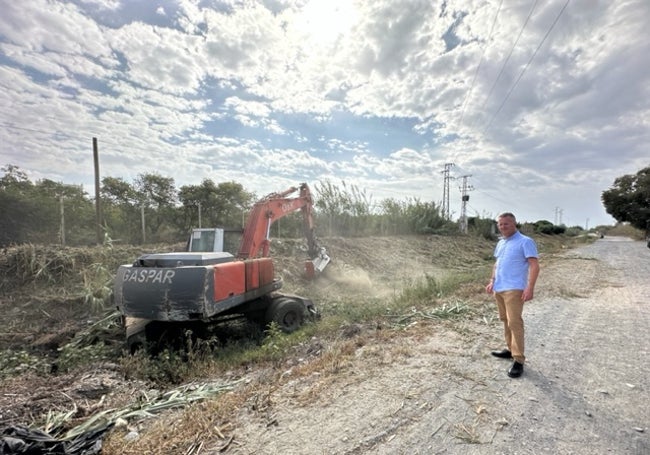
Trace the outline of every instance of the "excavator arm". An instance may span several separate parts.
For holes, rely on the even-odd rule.
[[[275,221],[297,210],[302,211],[304,234],[308,243],[308,253],[311,265],[306,264],[308,276],[313,276],[316,271],[321,272],[330,261],[324,248],[319,245],[314,233],[313,210],[313,202],[309,188],[305,182],[296,187],[292,187],[281,193],[271,193],[254,204],[247,220],[239,250],[238,257],[245,259],[259,257],[268,257],[270,248],[270,228]],[[297,192],[298,196],[290,196]]]

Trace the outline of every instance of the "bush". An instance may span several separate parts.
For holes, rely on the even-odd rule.
[[[549,221],[543,220],[538,220],[534,225],[535,232],[540,234],[553,235],[560,235],[565,233],[566,229],[565,225],[555,225]]]

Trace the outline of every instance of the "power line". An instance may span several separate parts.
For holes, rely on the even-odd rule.
[[[12,129],[22,131],[26,131],[34,133],[38,133],[50,136],[53,135],[58,135],[63,136],[69,139],[83,141],[87,139],[81,136],[77,136],[58,130],[54,130],[48,131],[40,129],[22,127],[14,124],[10,124],[5,122],[0,122],[0,126],[7,127],[5,128]],[[118,144],[109,140],[103,139],[102,140],[103,143],[112,145],[116,147],[123,147],[123,145]],[[129,149],[136,149],[144,151],[149,151],[149,149],[140,148],[129,145]]]
[[[469,90],[466,95],[463,103],[461,109],[461,113],[459,121],[459,126],[462,126],[463,119],[465,110],[467,105],[467,102],[474,87],[479,71],[484,60],[485,54],[493,33],[502,4],[503,0],[500,1],[500,2],[491,27],[485,46],[484,46],[481,58],[477,67]]]
[[[487,104],[500,78],[504,71],[506,66],[516,47],[536,7],[538,0],[535,0],[531,9],[524,23],[521,28],[517,37],[512,46],[508,55],[504,61],[496,78],[490,89],[490,90],[480,110],[483,110]],[[466,108],[467,102],[472,91],[480,68],[484,59],[485,53],[487,49],[487,44],[485,45],[478,67],[477,68],[470,89],[467,94],[463,103],[460,118],[459,125],[462,125],[462,121],[464,117],[464,113]],[[501,0],[494,18],[493,23],[488,38],[488,42],[492,36],[503,1]]]
[[[22,127],[4,122],[0,122],[0,126],[10,129],[15,129],[15,130],[31,132],[35,133],[39,133],[47,135],[60,134],[68,137],[69,138],[74,138],[66,133],[58,131],[47,131],[31,128]]]
[[[525,72],[530,65],[534,58],[537,54],[543,44],[559,20],[568,5],[571,0],[567,0],[565,4],[550,27],[540,43],[533,54],[520,73],[519,76],[509,91],[501,104],[495,113],[486,127],[483,131],[484,134],[490,126],[505,104],[523,76]]]
[[[508,205],[511,204],[511,201],[507,201],[494,196],[491,194],[485,191],[480,190],[476,190],[480,193],[488,197],[489,198],[501,203]]]
[[[539,0],[535,0],[535,1],[517,37],[512,46],[508,55],[504,61],[498,74],[483,104],[479,110],[483,110],[486,106],[500,78],[504,71],[506,66],[510,59],[531,17]]]

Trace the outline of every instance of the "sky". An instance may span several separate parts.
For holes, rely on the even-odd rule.
[[[94,198],[93,138],[97,139],[101,177],[119,177],[132,184],[139,175],[151,173],[173,178],[176,186],[199,185],[205,178],[217,183],[234,181],[260,196],[306,182],[315,191],[323,182],[360,189],[377,209],[384,199],[444,203],[445,182],[449,183],[449,214],[456,219],[462,214],[462,185],[467,184],[466,216],[494,217],[504,211],[514,212],[519,221],[544,221],[587,228],[615,223],[602,206],[601,195],[622,175],[633,174],[650,165],[650,0],[160,0],[0,0],[0,167],[16,165],[34,181],[45,179],[82,186]]]

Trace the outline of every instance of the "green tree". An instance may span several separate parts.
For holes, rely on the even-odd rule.
[[[239,227],[243,225],[243,218],[250,208],[254,195],[244,189],[242,185],[233,181],[223,182],[216,185],[211,179],[204,179],[200,185],[188,185],[180,187],[179,200],[181,204],[177,226],[186,232],[193,227],[198,227],[198,219],[199,209],[201,212],[201,227]]]
[[[60,243],[64,238],[67,244],[76,245],[89,243],[93,237],[94,215],[92,204],[81,186],[64,184],[47,179],[32,183],[24,172],[14,165],[7,165],[1,169],[5,173],[0,180],[0,212],[4,214],[0,219],[0,244],[33,242],[38,243]],[[65,232],[61,232],[61,227],[65,227]]]
[[[134,206],[136,205],[138,201],[135,188],[130,184],[121,178],[110,177],[106,177],[102,179],[101,191],[100,192],[103,202],[118,205],[124,204]]]
[[[102,209],[106,234],[113,240],[122,241],[128,243],[138,243],[142,240],[141,219],[140,207],[138,205],[137,191],[132,185],[121,178],[110,177],[106,177],[102,179],[100,191],[100,196],[102,200]]]
[[[214,211],[218,221],[224,226],[231,227],[243,226],[242,215],[246,215],[250,208],[255,197],[254,194],[245,190],[242,185],[233,181],[228,182],[223,182],[218,184],[216,190],[216,203],[214,207]]]
[[[4,174],[0,181],[0,213],[4,214],[0,218],[0,245],[4,246],[13,243],[22,243],[28,241],[33,227],[37,224],[33,218],[36,213],[31,204],[30,195],[33,191],[33,183],[28,179],[27,174],[14,165],[8,165],[0,169]]]
[[[132,243],[138,243],[142,241],[142,221],[144,220],[145,230],[144,235],[147,242],[169,241],[176,242],[181,238],[174,224],[177,214],[176,202],[178,197],[173,178],[162,176],[156,173],[141,174],[130,184],[121,178],[107,177],[102,180],[101,196],[104,203],[104,218],[106,222],[106,228],[111,238],[117,238]]]
[[[147,241],[151,242],[170,241],[178,240],[178,234],[172,229],[175,216],[175,205],[177,201],[177,193],[173,178],[169,177],[164,177],[156,173],[146,173],[138,175],[133,185],[136,191],[136,197],[138,205],[143,210],[147,237]]]
[[[637,229],[647,230],[650,226],[650,167],[646,167],[635,174],[624,175],[615,179],[612,187],[602,193],[601,199],[607,212],[619,222],[627,222]]]
[[[71,185],[46,179],[36,182],[32,196],[32,206],[37,211],[40,222],[40,237],[33,240],[42,243],[57,243],[65,239],[65,243],[71,245],[89,244],[95,242],[95,214],[93,205],[81,185]],[[60,232],[62,227],[66,229],[64,233]]]
[[[0,189],[10,189],[21,192],[29,191],[32,187],[32,183],[28,178],[27,174],[15,165],[8,164],[0,169],[0,170],[4,172],[4,176],[0,180]]]
[[[533,224],[535,232],[542,234],[553,235],[561,235],[566,231],[566,227],[563,225],[555,225],[547,220],[539,220],[534,223]]]

